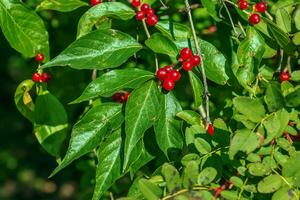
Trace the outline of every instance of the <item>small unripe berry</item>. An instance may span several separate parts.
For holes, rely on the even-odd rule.
[[[288,81],[289,81],[290,77],[290,76],[287,72],[283,71],[280,75],[279,78],[281,82]]]
[[[136,19],[140,21],[144,19],[145,17],[145,12],[143,11],[137,11],[136,15]]]
[[[141,6],[140,5],[140,0],[132,0],[131,2],[132,6],[137,7]]]
[[[260,2],[256,4],[255,7],[255,8],[258,12],[263,13],[267,10],[267,4],[264,2]]]
[[[90,0],[90,4],[91,6],[95,6],[103,2],[101,1],[103,0]]]
[[[157,78],[160,80],[165,80],[168,76],[168,71],[164,68],[160,68],[156,73]]]
[[[192,70],[194,66],[192,62],[190,61],[185,61],[182,66],[184,70],[188,71]]]
[[[181,76],[180,72],[176,70],[171,70],[168,74],[168,78],[174,81],[175,82],[180,80]]]
[[[155,15],[149,15],[151,16],[147,16],[147,20],[146,20],[148,25],[151,26],[155,26],[158,22],[158,17]]]
[[[144,3],[143,5],[142,3],[141,10],[145,12],[146,12],[150,9],[150,5],[146,3]]]
[[[213,136],[214,134],[214,126],[211,122],[208,126],[207,131],[209,135]]]
[[[189,48],[183,48],[180,53],[180,58],[182,58],[185,62],[185,60],[190,59],[192,58],[193,54],[192,50]]]
[[[50,81],[51,79],[51,75],[48,73],[46,72],[42,74],[41,77],[41,82],[45,82],[46,83]]]
[[[38,53],[40,54],[37,54],[35,58],[37,62],[42,63],[44,59],[44,55],[42,53]]]
[[[246,1],[239,1],[238,4],[239,2],[239,7],[241,10],[245,10],[248,9],[249,5],[250,4]]]
[[[259,15],[257,14],[252,14],[249,18],[249,23],[253,25],[255,25],[259,23],[260,21],[261,20]]]
[[[166,79],[163,83],[162,87],[166,90],[169,91],[173,90],[175,86],[175,85],[174,81],[170,79]]]
[[[34,73],[32,76],[32,81],[37,82],[42,82],[41,76],[42,75],[38,73]]]
[[[192,62],[194,66],[198,66],[201,62],[201,60],[200,56],[196,55],[197,56],[193,56],[191,60],[191,62]]]

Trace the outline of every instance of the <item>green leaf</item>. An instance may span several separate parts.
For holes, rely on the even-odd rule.
[[[92,99],[99,96],[106,97],[110,97],[116,92],[126,89],[134,89],[138,87],[154,77],[153,73],[144,70],[138,69],[131,68],[127,69],[113,70],[104,74],[100,76],[89,84],[84,91],[81,96],[71,103],[78,103]]]
[[[160,148],[168,158],[171,153],[176,149],[181,150],[183,146],[183,140],[181,131],[182,121],[175,119],[177,113],[181,111],[182,111],[182,109],[178,101],[172,93],[168,93],[167,95],[164,95],[162,102],[159,104],[162,106],[160,106],[162,110],[158,120],[154,125],[155,134],[157,143]]]
[[[267,85],[266,93],[264,99],[267,105],[269,111],[272,112],[276,111],[284,107],[284,98],[281,92],[281,88],[279,83],[272,83]]]
[[[191,86],[192,86],[194,99],[194,106],[195,108],[199,108],[202,105],[204,92],[204,87],[201,81],[196,74],[195,74],[191,71],[188,72],[188,73]]]
[[[47,61],[49,58],[49,49],[48,34],[46,30],[43,22],[41,18],[33,11],[24,6],[21,2],[10,0],[0,0],[0,26],[3,33],[6,38],[12,47],[22,54],[27,57],[33,57],[39,53],[43,53]]]
[[[146,46],[150,48],[153,52],[161,54],[169,55],[171,57],[176,58],[178,54],[178,50],[177,47],[174,42],[167,37],[159,33],[154,33],[150,38],[145,41]]]
[[[34,120],[34,104],[31,96],[29,92],[31,90],[35,83],[31,80],[26,80],[21,83],[20,83],[15,92],[14,98],[15,104],[20,113],[26,118],[30,121],[33,122]]]
[[[299,161],[300,157],[300,152],[297,152],[297,153],[289,158],[288,161],[283,164],[282,173],[283,176],[286,177],[290,177],[292,178],[295,185],[295,186],[300,187],[300,165]]]
[[[230,179],[231,183],[236,187],[238,188],[242,188],[244,184],[242,179],[236,176],[232,176]]]
[[[200,185],[207,185],[211,183],[215,178],[217,176],[217,172],[215,168],[211,167],[206,167],[208,168],[203,169],[198,176],[197,184],[198,183]]]
[[[47,152],[56,157],[60,157],[60,150],[66,136],[67,132],[68,125],[67,114],[63,106],[56,97],[47,91],[42,91],[44,92],[39,93],[37,98],[35,102],[34,117],[34,132],[36,137],[41,145]]]
[[[50,177],[54,176],[55,174],[67,166],[72,162],[87,153],[91,151],[98,146],[104,137],[109,133],[119,128],[123,122],[123,118],[121,110],[122,106],[121,104],[111,103],[107,103],[91,108],[74,126],[72,132],[71,138],[67,152],[63,160],[62,161],[51,174]]]
[[[102,2],[102,3],[92,7],[86,12],[83,14],[79,21],[78,26],[77,34],[77,38],[79,38],[87,34],[92,31],[94,25],[95,25],[102,20],[107,17],[115,19],[128,20],[135,16],[135,11],[131,8],[124,4],[119,2]]]
[[[184,110],[182,111],[177,113],[176,116],[187,122],[188,124],[193,125],[200,125],[201,118],[200,114],[194,111],[190,110]]]
[[[238,151],[242,151],[247,153],[248,154],[252,152],[258,147],[260,143],[260,139],[258,135],[250,130],[246,129],[241,129],[243,130],[237,130],[231,142],[229,150],[229,156],[232,160]]]
[[[294,17],[295,25],[298,30],[300,30],[300,7],[298,6],[297,10],[295,12]]]
[[[143,47],[133,38],[131,36],[116,30],[96,30],[80,38],[74,42],[56,57],[44,65],[43,66],[44,68],[48,67],[59,66],[69,66],[76,69],[95,69],[102,70],[108,68],[113,68],[117,67],[126,62],[128,58]]]
[[[253,122],[257,122],[256,123],[261,121],[265,115],[265,109],[262,103],[259,99],[252,99],[249,97],[237,97],[233,99],[233,104],[235,109],[240,113],[246,117]],[[250,108],[252,109],[249,109]]]
[[[200,154],[205,154],[203,155],[210,153],[211,151],[211,147],[209,143],[205,140],[201,138],[196,138],[194,142],[195,146],[197,150]]]
[[[258,184],[257,188],[260,193],[272,193],[276,191],[280,188],[282,184],[282,180],[280,176],[278,175],[271,175],[267,177],[266,177],[258,183]]]
[[[298,107],[300,104],[300,88],[297,89],[293,92],[286,96],[286,105],[289,107]]]
[[[199,163],[198,165],[197,161],[189,161],[185,167],[183,173],[182,177],[183,185],[184,188],[190,188],[195,184],[197,183],[197,179],[199,171]]]
[[[192,34],[190,29],[188,26],[178,23],[170,21],[160,21],[156,24],[155,28],[156,28],[164,35],[168,37],[173,40],[178,41],[184,41],[191,37]]]
[[[118,129],[118,130],[114,132],[104,141],[99,145],[99,149],[97,153],[98,161],[98,163],[96,171],[96,183],[92,200],[98,200],[102,196],[104,192],[108,190],[111,186],[121,175],[121,156],[120,158],[122,142],[121,133],[121,129]]]
[[[258,163],[251,163],[247,165],[249,173],[254,176],[263,176],[269,174],[271,171],[271,169],[266,165],[262,163],[256,162]]]
[[[277,191],[272,195],[272,200],[297,200],[297,197],[294,191],[287,186],[285,187],[283,187]]]
[[[286,33],[292,32],[291,31],[292,27],[291,22],[292,21],[291,18],[290,14],[286,11],[287,10],[283,8],[276,10],[276,22],[279,27],[280,28]]]
[[[156,185],[148,180],[144,179],[140,179],[138,183],[140,189],[144,196],[147,200],[155,200],[160,199],[160,198],[162,194],[162,190]]]
[[[299,46],[300,44],[300,32],[298,32],[294,34],[293,38],[293,42],[294,44]],[[299,11],[299,13],[300,13],[300,12]]]
[[[63,12],[69,12],[75,10],[80,7],[87,6],[89,5],[85,2],[78,0],[44,0],[37,6],[36,10],[38,11],[45,10],[53,10]]]
[[[162,167],[162,175],[164,176],[166,183],[167,188],[170,193],[174,193],[175,192],[181,188],[181,180],[180,175],[176,168],[173,166],[167,163],[165,163]]]
[[[235,74],[237,78],[241,85],[246,86],[251,85],[254,80],[255,80],[258,69],[259,66],[265,51],[265,44],[263,39],[260,35],[254,28],[250,27],[247,30],[247,35],[246,39],[242,41],[238,48],[237,53],[239,67]]]
[[[298,82],[300,81],[300,70],[297,70],[293,71],[291,75],[291,79],[290,80]],[[300,37],[300,34],[299,35]]]
[[[219,21],[221,21],[218,16],[219,12],[219,8],[218,10],[217,7],[220,3],[219,1],[215,0],[201,0],[201,2],[204,8],[206,8],[208,13],[212,16],[214,20],[218,22]]]
[[[138,142],[143,136],[146,130],[150,128],[158,118],[160,113],[160,102],[161,98],[156,83],[153,81],[149,81],[139,88],[133,91],[130,96],[126,105],[125,116],[125,126],[126,134],[125,145],[124,154],[125,152],[123,171],[124,171],[130,166],[129,159],[131,155],[132,151]]]
[[[229,191],[225,190],[221,192],[221,196],[226,199],[229,200],[237,200],[238,198],[238,193],[235,191]]]

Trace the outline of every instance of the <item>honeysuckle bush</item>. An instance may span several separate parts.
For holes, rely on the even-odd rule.
[[[57,167],[49,170],[50,178],[64,173],[65,168],[82,159],[82,165],[94,170],[94,177],[89,179],[95,190],[83,199],[178,199],[254,199],[293,200],[299,199],[300,175],[299,129],[300,83],[299,58],[300,30],[300,0],[258,1],[234,1],[226,0],[176,1],[144,0],[140,4],[148,3],[153,11],[144,13],[137,1],[91,1],[92,8],[85,2],[77,0],[45,0],[33,5],[11,0],[0,0],[0,24],[2,32],[12,48],[28,59],[39,55],[32,79],[24,80],[15,91],[15,103],[20,113],[33,124],[33,131],[39,144],[57,161]],[[71,68],[92,74],[92,78],[80,96],[69,103],[85,107],[80,115],[68,116],[65,108],[71,105],[64,105],[46,87],[52,84],[49,77],[45,80],[41,77],[53,66],[53,70]],[[81,7],[85,9],[78,22],[78,27],[72,43],[57,55],[50,55],[51,42],[45,24],[45,13],[56,12],[67,14]],[[158,74],[159,69],[176,70],[182,78],[177,82]],[[190,58],[183,59],[182,49],[190,48],[200,62],[191,62]],[[69,122],[68,117],[77,118],[75,125]],[[126,184],[126,192],[117,189]],[[267,10],[262,6],[256,3],[266,3]],[[205,20],[199,22],[199,15]],[[60,85],[62,91],[67,85]]]

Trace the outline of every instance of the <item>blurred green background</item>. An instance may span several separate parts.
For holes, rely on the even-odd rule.
[[[83,159],[76,162],[51,179],[47,178],[56,165],[55,159],[49,155],[41,148],[32,132],[32,125],[17,110],[14,104],[14,91],[21,82],[26,79],[30,79],[32,74],[36,70],[37,64],[33,59],[24,58],[17,52],[11,48],[0,30],[0,126],[0,131],[1,135],[0,144],[0,200],[30,200],[34,199],[41,200],[74,199],[87,199],[93,190],[93,175],[94,177],[93,161],[90,165]],[[58,97],[65,106],[68,114],[70,124],[74,124],[77,119],[83,110],[85,105],[66,105],[71,101],[78,97],[85,86],[91,81],[91,71],[78,71],[67,68],[54,68],[50,70],[53,78],[48,87],[51,93]],[[84,7],[68,13],[61,13],[53,11],[45,11],[38,13],[44,20],[49,33],[51,56],[55,56],[75,40],[76,35],[77,23],[80,17],[89,7]],[[204,9],[199,6],[199,1],[190,1],[195,7],[193,13],[196,23],[197,33],[221,49],[221,40],[215,31],[215,27],[212,20]],[[166,5],[171,6],[171,11],[163,11],[159,12],[160,17],[165,20],[169,17],[174,21],[187,24],[186,16],[184,12],[172,12],[184,8],[183,0],[172,0],[165,1]],[[144,34],[139,24],[134,19],[127,23],[115,21],[112,26],[123,31],[135,36],[137,32]],[[137,62],[146,64],[138,67],[146,67],[145,65],[153,63],[151,54],[142,51],[137,60],[132,59],[129,65],[135,67]],[[122,195],[124,190],[128,187],[129,180],[126,176],[118,185],[114,187],[113,191]],[[33,8],[40,2],[31,0],[24,3]],[[170,62],[167,57],[160,57],[161,64]],[[91,159],[87,155],[85,159]],[[149,70],[153,69],[151,66]]]

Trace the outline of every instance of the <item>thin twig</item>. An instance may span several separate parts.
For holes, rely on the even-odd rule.
[[[97,77],[97,69],[93,69],[92,76],[92,80],[95,80]]]
[[[287,64],[286,68],[290,76],[292,74],[291,65],[291,56],[288,56],[287,60]]]
[[[209,106],[209,93],[207,81],[206,75],[203,62],[203,57],[201,54],[201,50],[199,45],[198,40],[195,29],[191,12],[191,7],[190,9],[189,1],[187,0],[185,0],[186,9],[188,16],[192,32],[194,41],[198,56],[200,56],[201,60],[202,60],[201,65],[201,69],[203,81],[205,93],[206,107],[206,114],[205,118],[206,122],[206,126],[207,126],[211,123],[210,119]]]
[[[228,15],[230,22],[235,33],[238,38],[238,36],[239,34],[236,29],[232,18],[228,8],[225,2],[223,1],[225,0],[222,0],[222,2]]]
[[[245,37],[247,36],[246,32],[243,27],[240,21],[238,21],[238,24],[241,30]]]
[[[284,53],[283,49],[280,49],[280,56],[279,65],[276,71],[279,72],[281,72],[282,68],[282,65]]]

